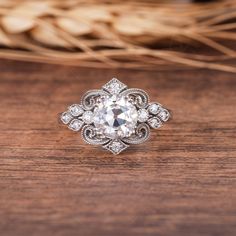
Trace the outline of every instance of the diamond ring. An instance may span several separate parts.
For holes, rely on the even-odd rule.
[[[135,88],[129,88],[117,79],[113,78],[99,90],[91,90],[85,93],[82,98],[80,104],[74,104],[68,107],[67,111],[63,112],[60,117],[61,121],[69,127],[73,131],[77,132],[81,130],[83,140],[89,144],[96,145],[100,145],[114,154],[118,154],[127,148],[132,144],[139,144],[144,142],[150,137],[150,128],[157,129],[170,118],[170,112],[160,104],[155,102],[149,102],[148,94],[143,90]]]

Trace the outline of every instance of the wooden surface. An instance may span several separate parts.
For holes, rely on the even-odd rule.
[[[204,70],[149,72],[121,70],[85,69],[72,67],[52,66],[40,64],[0,61],[0,202],[0,236],[7,236],[79,236],[159,235],[196,236],[236,236],[236,75]],[[80,139],[80,135],[72,132],[57,122],[57,116],[67,105],[80,101],[81,94],[89,89],[98,88],[115,75],[131,87],[140,87],[149,93],[153,101],[158,101],[173,111],[174,119],[157,132],[152,132],[151,140],[143,145],[134,146],[117,157],[96,147],[84,144]]]

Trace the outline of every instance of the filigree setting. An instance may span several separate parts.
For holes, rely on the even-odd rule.
[[[101,90],[90,90],[84,94],[81,100],[81,104],[74,104],[68,107],[68,110],[62,113],[60,117],[63,124],[67,125],[69,129],[77,132],[81,130],[83,140],[88,143],[94,145],[100,145],[114,154],[118,154],[133,144],[139,144],[145,142],[149,137],[151,128],[156,129],[160,128],[170,117],[170,112],[159,103],[149,103],[149,97],[147,93],[141,89],[133,88],[128,89],[126,85],[115,78],[114,78],[104,85]]]

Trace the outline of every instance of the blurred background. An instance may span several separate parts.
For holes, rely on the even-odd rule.
[[[178,0],[6,0],[0,0],[0,204],[0,236],[146,236],[236,236],[236,231],[236,85],[236,0],[200,1]],[[57,121],[59,113],[65,110],[68,105],[80,102],[81,95],[90,89],[98,89],[114,76],[130,87],[136,87],[147,91],[152,101],[159,102],[173,112],[173,119],[156,132],[152,132],[150,141],[140,145],[133,145],[126,151],[117,156],[113,156],[97,147],[83,142],[80,134],[59,125]]]
[[[232,62],[235,58],[236,24],[236,1],[232,0],[211,1],[167,0],[77,0],[0,0],[0,58],[28,61],[33,61],[57,64],[91,67],[138,68],[150,70],[157,69],[167,69],[175,67],[189,67],[206,68],[236,73],[236,69]]]

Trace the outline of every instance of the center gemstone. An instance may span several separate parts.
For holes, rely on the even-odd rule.
[[[118,138],[129,137],[135,130],[138,118],[138,113],[136,107],[132,103],[128,101],[126,97],[112,96],[101,101],[96,108],[94,114],[94,124],[97,130],[107,137],[113,139]]]

